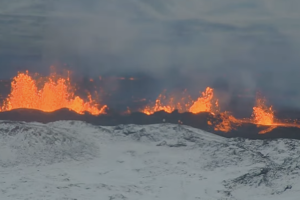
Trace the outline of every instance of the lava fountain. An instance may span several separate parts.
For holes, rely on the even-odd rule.
[[[170,95],[170,97],[165,96],[165,91],[161,94],[159,95],[154,104],[147,105],[144,109],[140,110],[142,112],[148,115],[150,115],[156,112],[160,111],[164,111],[168,113],[172,113],[174,110],[178,110],[180,112],[190,112],[196,114],[202,112],[209,112],[213,114],[219,111],[218,100],[214,98],[214,92],[212,88],[208,87],[204,90],[206,91],[201,92],[201,96],[196,100],[194,101],[188,93],[187,95],[187,90],[184,91],[180,98],[176,97],[178,95]]]
[[[275,113],[272,106],[267,106],[266,101],[267,100],[259,95],[257,95],[256,100],[255,106],[253,107],[253,111],[251,117],[252,118],[248,118],[238,119],[236,118],[228,112],[218,113],[221,122],[217,122],[214,124],[210,121],[208,121],[208,124],[214,126],[214,130],[217,131],[228,132],[235,129],[240,126],[244,124],[254,124],[258,126],[256,127],[265,127],[259,133],[259,134],[263,134],[267,133],[271,131],[277,127],[295,127],[300,128],[300,123],[299,125],[298,121],[293,121],[289,119],[282,120],[275,118]]]
[[[69,72],[67,76],[58,75],[57,73],[51,73],[50,76],[44,77],[30,75],[27,70],[25,73],[20,73],[11,80],[11,91],[7,98],[4,99],[0,108],[0,112],[23,108],[40,110],[46,112],[52,112],[63,108],[67,108],[79,114],[83,114],[87,112],[95,116],[106,113],[107,106],[99,103],[99,99],[95,100],[89,92],[84,99],[75,94],[75,87],[71,84]],[[228,111],[221,112],[219,107],[218,100],[215,96],[213,88],[207,87],[196,100],[193,100],[186,90],[182,93],[175,93],[168,95],[164,92],[158,96],[156,100],[139,111],[149,115],[159,111],[163,111],[170,113],[176,110],[181,113],[188,112],[195,114],[203,112],[207,112],[212,119],[207,120],[207,124],[213,127],[214,131],[229,132],[233,130],[238,130],[237,128],[242,126],[251,124],[259,127],[260,134],[268,133],[277,127],[293,127],[300,128],[299,121],[285,120],[279,119],[275,117],[275,112],[272,106],[267,106],[265,99],[260,96],[257,96],[251,117],[240,119],[236,118]],[[129,107],[125,114],[131,114]],[[134,80],[133,77],[128,80]],[[92,78],[90,82],[94,81]]]
[[[265,125],[274,125],[274,112],[272,106],[268,107],[265,102],[267,101],[263,98],[256,97],[256,104],[253,108],[252,118],[252,122],[256,124]]]
[[[90,94],[87,97],[88,100],[86,101],[79,97],[74,94],[75,89],[72,87],[69,76],[67,77],[62,77],[55,73],[53,73],[48,77],[43,77],[36,79],[29,75],[28,71],[25,73],[18,73],[18,75],[14,77],[11,83],[11,91],[7,98],[4,101],[0,109],[0,111],[7,111],[20,108],[37,109],[46,112],[52,112],[59,109],[63,108],[67,108],[81,114],[88,112],[94,115],[104,114],[107,107],[106,105],[101,105],[94,100]],[[40,82],[42,86],[40,90],[38,86]]]
[[[195,101],[194,101],[192,105],[189,109],[189,112],[196,114],[202,112],[209,112],[213,114],[214,114],[220,111],[219,110],[218,99],[214,99],[214,92],[212,88],[208,87],[207,87],[204,92],[202,92],[200,97]]]

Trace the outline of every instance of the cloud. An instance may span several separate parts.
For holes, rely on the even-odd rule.
[[[300,90],[295,84],[298,79],[294,74],[299,73],[298,67],[299,59],[297,53],[300,49],[298,36],[299,30],[298,22],[300,17],[298,10],[300,2],[295,0],[291,0],[287,3],[280,0],[275,0],[271,2],[267,0],[230,0],[226,1],[212,0],[208,1],[190,0],[183,1],[177,0],[130,0],[126,1],[82,0],[39,1],[23,0],[2,2],[0,19],[2,38],[0,45],[5,47],[0,50],[0,55],[9,55],[36,56],[46,63],[50,63],[56,60],[67,62],[77,71],[92,76],[108,73],[119,74],[145,73],[155,77],[165,79],[165,85],[184,85],[194,90],[201,90],[208,85],[212,85],[222,77],[227,80],[228,88],[232,92],[242,87],[255,91],[259,89],[271,91],[272,95],[276,92],[282,94],[289,89],[294,96],[300,94]],[[35,67],[36,70],[44,71],[44,67]]]

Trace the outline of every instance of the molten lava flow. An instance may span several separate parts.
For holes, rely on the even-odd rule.
[[[189,109],[189,112],[195,113],[206,112],[211,112],[213,113],[217,111],[219,106],[218,107],[218,102],[216,99],[214,102],[213,98],[214,96],[213,89],[209,87],[208,86],[204,92],[202,92],[202,96],[199,97],[193,104]]]
[[[279,125],[275,123],[274,122],[274,112],[271,105],[269,108],[265,103],[266,102],[264,98],[257,97],[256,100],[256,104],[253,108],[252,118],[250,118],[238,119],[231,115],[227,112],[221,113],[219,114],[219,118],[220,122],[215,124],[214,125],[214,130],[218,131],[227,132],[228,132],[243,124],[247,123],[248,124],[250,123],[255,124],[258,126],[269,126],[268,128],[261,131],[258,133],[263,134],[271,131]]]
[[[212,122],[209,123],[209,125],[214,125],[214,130],[217,131],[228,132],[234,129],[238,126],[240,126],[243,122],[247,122],[246,121],[245,119],[241,120],[242,119],[237,119],[232,115],[228,112],[224,112],[219,114],[219,118],[220,122],[218,123],[212,124]]]
[[[265,99],[261,98],[257,98],[255,107],[253,107],[252,121],[253,123],[258,125],[259,126],[269,126],[268,128],[263,130],[258,133],[263,134],[270,132],[277,127],[295,127],[300,128],[300,126],[297,121],[293,121],[289,119],[283,120],[276,119],[274,116],[274,112],[272,108],[272,105],[271,107],[267,107],[265,104]]]
[[[265,103],[265,99],[261,98],[257,98],[256,101],[256,106],[253,107],[253,113],[252,115],[253,123],[263,125],[273,125],[274,123],[274,112],[272,108],[272,106],[268,107],[267,107]]]
[[[265,103],[265,99],[263,98],[257,97],[256,100],[256,106],[253,107],[252,119],[252,123],[257,124],[258,126],[262,125],[263,126],[269,126],[268,128],[260,131],[259,134],[264,134],[269,132],[276,128],[278,124],[275,124],[274,121],[274,112],[271,105],[269,108]]]
[[[20,73],[11,81],[11,91],[8,97],[4,99],[0,111],[7,111],[20,108],[25,108],[41,110],[47,112],[51,112],[63,108],[67,108],[81,114],[88,112],[94,115],[105,114],[106,105],[102,106],[93,99],[90,93],[85,100],[80,97],[75,95],[75,89],[71,85],[69,76],[65,77],[60,76],[55,73],[48,77],[36,78],[27,73]],[[208,86],[198,99],[194,101],[186,91],[182,94],[174,93],[168,96],[164,93],[160,94],[154,103],[145,107],[142,112],[148,115],[152,114],[158,111],[163,111],[170,113],[177,109],[180,112],[190,112],[195,114],[203,112],[209,112],[212,119],[206,123],[213,127],[215,131],[229,132],[244,124],[253,125],[261,128],[260,134],[268,133],[277,127],[295,127],[300,128],[300,124],[296,121],[276,119],[274,113],[272,106],[267,106],[264,98],[257,96],[255,105],[253,108],[253,112],[250,118],[238,119],[228,112],[220,112],[218,101],[214,95],[214,90]],[[120,80],[137,80],[134,78],[127,78],[119,77]],[[122,114],[131,114],[130,108]],[[135,102],[143,102],[147,99],[139,99],[138,101],[132,100]],[[179,125],[184,123],[180,120],[178,120]],[[103,82],[103,77],[98,78]],[[94,79],[90,79],[90,82],[94,82]]]
[[[259,131],[259,134],[264,134],[270,132],[277,127],[279,126],[276,125],[272,125],[274,126],[270,126],[266,129]]]
[[[44,82],[42,89],[38,89],[38,81],[34,80],[27,72],[25,73],[20,73],[15,77],[11,83],[11,92],[7,98],[4,101],[0,111],[8,111],[14,109],[23,108],[36,109],[41,110],[47,112],[51,112],[63,108],[67,108],[76,112],[83,115],[86,111],[94,115],[97,115],[105,113],[106,105],[100,106],[97,102],[92,99],[91,95],[88,96],[88,101],[86,102],[78,96],[75,96],[74,92],[71,87],[69,78],[63,78],[54,73],[50,77],[42,78],[41,82]]]
[[[191,112],[195,114],[202,112],[210,112],[213,114],[218,111],[218,101],[214,100],[213,89],[209,87],[207,87],[205,91],[201,93],[202,95],[195,102],[191,99],[190,95],[187,94],[186,90],[185,90],[182,98],[178,98],[174,97],[177,95],[174,95],[169,98],[167,98],[165,94],[160,94],[156,100],[154,105],[150,106],[150,105],[146,106],[142,111],[141,109],[142,112],[149,115],[159,111],[164,111],[168,113],[170,113],[174,111],[174,110],[178,110],[180,112],[187,112],[187,111]]]
[[[170,97],[169,100],[164,94],[160,94],[156,100],[154,105],[152,106],[149,105],[147,106],[142,110],[140,111],[148,115],[150,115],[156,112],[160,111],[164,111],[168,113],[172,113],[173,111],[177,109],[180,111],[184,111],[185,109],[185,105],[181,106],[183,105],[179,102],[175,103],[174,101],[174,97]]]

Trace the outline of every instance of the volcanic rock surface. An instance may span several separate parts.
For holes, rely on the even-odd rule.
[[[5,112],[0,112],[0,120],[7,120],[31,122],[38,122],[45,123],[54,122],[60,120],[80,120],[95,125],[110,126],[114,126],[122,124],[130,124],[145,125],[167,123],[178,124],[179,122],[185,125],[211,132],[221,136],[229,138],[234,137],[239,137],[253,139],[264,139],[285,138],[300,139],[300,129],[295,127],[278,127],[264,134],[259,134],[260,131],[268,128],[268,126],[258,126],[254,124],[248,123],[243,124],[228,132],[215,131],[213,126],[208,125],[208,120],[213,122],[220,120],[218,117],[205,112],[197,114],[187,112],[185,113],[178,113],[176,110],[172,113],[167,113],[163,111],[155,113],[151,115],[147,115],[143,113],[137,112],[125,115],[120,114],[117,112],[109,111],[108,114],[96,116],[88,114],[81,115],[67,109],[61,109],[54,112],[43,112],[38,110],[26,109],[17,109]],[[293,117],[297,118],[300,114],[293,112]],[[285,117],[289,114],[287,112],[283,112]]]

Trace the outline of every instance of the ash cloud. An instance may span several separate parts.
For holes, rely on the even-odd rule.
[[[12,2],[7,0],[2,3],[6,9],[1,9],[1,23],[10,29],[1,28],[6,38],[1,41],[7,48],[0,49],[3,60],[16,56],[23,59],[23,65],[13,63],[15,67],[9,68],[4,74],[15,73],[16,69],[29,68],[41,72],[46,72],[53,61],[58,61],[68,63],[72,70],[79,74],[95,77],[104,74],[123,75],[142,74],[159,80],[160,86],[157,91],[163,88],[188,88],[195,96],[207,86],[215,87],[223,105],[238,105],[231,99],[240,96],[249,96],[251,102],[257,90],[261,90],[270,100],[272,104],[300,106],[299,101],[300,90],[298,86],[300,73],[298,53],[300,49],[298,36],[299,32],[298,22],[300,17],[298,10],[300,2],[295,0],[290,0],[288,4],[278,0],[270,2],[266,0],[246,0],[221,2],[217,0],[205,1],[191,0],[181,1],[177,0],[153,1],[139,0],[117,1],[91,0],[64,0],[42,1],[20,0]],[[39,61],[38,65],[30,61],[35,59]],[[9,34],[9,30],[17,31],[15,27],[20,31]]]

